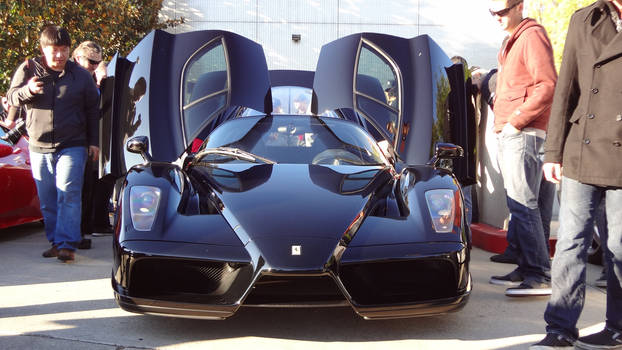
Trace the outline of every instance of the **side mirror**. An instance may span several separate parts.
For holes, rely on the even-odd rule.
[[[439,143],[441,142],[435,144],[435,148],[434,155],[427,163],[427,165],[437,166],[439,161],[443,159],[453,159],[465,156],[463,148],[457,145],[450,143]]]
[[[143,157],[145,163],[151,162],[152,158],[148,150],[149,148],[149,142],[148,137],[144,136],[137,136],[128,140],[126,144],[126,148],[129,152],[139,154]]]

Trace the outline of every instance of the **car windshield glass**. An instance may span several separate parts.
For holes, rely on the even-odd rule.
[[[212,149],[220,147],[232,147],[280,163],[305,164],[360,165],[374,165],[385,164],[385,160],[378,146],[368,133],[352,122],[331,118],[324,118],[308,116],[275,116],[271,117],[256,117],[236,118],[225,123],[212,132],[202,145],[201,150]],[[201,161],[206,162],[244,162],[238,157],[229,157],[225,160],[226,155],[219,153],[201,155]]]

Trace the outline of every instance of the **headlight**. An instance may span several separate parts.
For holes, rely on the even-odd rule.
[[[427,191],[425,194],[427,204],[434,228],[437,233],[450,233],[453,229],[455,213],[455,204],[454,191],[449,189],[438,189]]]
[[[147,231],[151,230],[153,223],[155,219],[161,196],[161,191],[159,188],[151,186],[133,186],[130,190],[130,210],[132,222],[135,230],[140,231]]]

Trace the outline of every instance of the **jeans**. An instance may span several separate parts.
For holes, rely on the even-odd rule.
[[[550,237],[550,225],[552,217],[554,201],[556,194],[556,185],[548,181],[542,176],[538,198],[538,207],[540,210],[540,215],[547,248],[550,251],[549,241]],[[519,257],[519,252],[517,239],[514,233],[514,229],[509,225],[506,237],[508,245],[503,254],[514,257]]]
[[[547,332],[561,334],[571,339],[575,339],[579,336],[576,324],[584,305],[586,282],[586,266],[587,252],[592,240],[592,233],[595,214],[601,201],[606,198],[605,208],[608,229],[601,232],[601,239],[607,243],[602,245],[608,266],[607,273],[607,296],[606,327],[622,332],[622,215],[622,188],[603,187],[585,184],[569,178],[563,177],[562,181],[561,202],[559,218],[560,223],[555,254],[552,267],[552,294],[546,309],[544,317],[547,324]]]
[[[518,266],[517,271],[522,275],[526,282],[548,282],[550,278],[550,264],[548,246],[543,229],[542,217],[539,206],[539,194],[542,177],[542,161],[539,155],[539,151],[543,144],[543,139],[524,132],[519,132],[515,134],[507,134],[502,132],[498,134],[499,150],[498,158],[507,198],[507,203],[511,216],[508,231],[512,234],[518,250]]]
[[[603,198],[600,204],[596,210],[595,216],[594,218],[595,222],[595,226],[598,230],[601,240],[600,242],[601,246],[601,250],[603,253],[606,249],[606,240],[601,238],[602,237],[607,235],[607,223],[606,212],[605,208],[606,200]],[[606,257],[604,253],[602,255],[602,263],[603,267],[602,274],[606,276],[608,267],[610,263]]]
[[[41,153],[30,151],[31,168],[36,185],[40,202],[41,211],[43,216],[46,235],[49,242],[61,249],[75,250],[81,239],[81,197],[84,175],[85,164],[87,157],[87,151],[85,147],[69,147],[50,153]]]

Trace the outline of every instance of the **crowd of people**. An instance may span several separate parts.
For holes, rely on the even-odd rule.
[[[530,349],[568,349],[576,346],[586,349],[622,349],[622,217],[616,215],[622,208],[622,164],[619,160],[622,144],[622,99],[618,98],[622,71],[622,18],[622,0],[599,0],[575,13],[571,18],[559,75],[555,69],[552,46],[545,28],[534,20],[523,16],[523,0],[490,0],[490,12],[507,34],[498,54],[498,67],[490,71],[475,71],[472,78],[483,101],[489,104],[494,114],[494,128],[498,144],[498,160],[510,215],[507,233],[508,249],[490,259],[496,262],[517,264],[516,268],[508,274],[489,278],[492,284],[506,286],[505,294],[510,297],[551,296],[544,314],[547,336]],[[73,261],[75,249],[88,246],[82,237],[92,232],[92,225],[109,225],[106,211],[88,201],[97,182],[99,86],[106,72],[101,47],[94,41],[81,42],[70,55],[71,39],[66,29],[49,24],[40,33],[41,57],[29,59],[16,68],[6,100],[7,106],[25,106],[27,111],[31,164],[40,200],[46,236],[51,246],[43,252],[43,257],[55,257],[64,262]],[[584,304],[586,281],[586,255],[591,242],[594,219],[600,228],[604,269],[599,283],[607,289],[606,325],[602,331],[581,337],[576,326]],[[554,196],[560,196],[559,227],[554,258],[551,263],[549,241]],[[3,122],[8,129],[14,127],[20,115],[14,113]],[[295,100],[295,107],[302,113],[308,113],[308,101]],[[467,66],[465,60],[456,56],[454,61]],[[470,188],[465,188],[465,195],[470,199]],[[109,233],[110,227],[99,230]]]
[[[473,67],[469,69],[475,89],[480,95],[479,101],[493,112],[498,154],[497,158],[510,214],[507,232],[508,245],[504,252],[491,256],[491,261],[518,265],[509,274],[490,277],[490,283],[507,287],[505,293],[508,297],[551,296],[544,314],[547,334],[543,340],[529,347],[533,350],[554,349],[622,349],[622,236],[620,219],[614,216],[622,203],[622,169],[619,164],[622,130],[619,102],[611,104],[621,70],[615,72],[622,50],[615,38],[622,29],[620,15],[622,0],[600,0],[576,12],[571,19],[559,77],[555,69],[552,46],[545,28],[532,19],[524,17],[523,0],[490,0],[490,12],[507,34],[497,55],[498,67],[490,70]],[[603,255],[603,269],[595,284],[607,289],[607,309],[605,328],[599,332],[581,337],[576,327],[585,299],[587,251],[591,244],[594,224],[598,227]],[[554,257],[551,264],[549,240],[554,198],[560,200],[559,227]],[[463,188],[468,216],[471,210],[470,186]],[[465,58],[454,56],[452,61],[468,68]]]
[[[517,268],[508,274],[489,278],[492,284],[507,286],[505,294],[510,297],[551,295],[544,314],[547,336],[529,349],[622,349],[622,219],[615,215],[622,207],[622,167],[619,162],[622,133],[621,102],[615,96],[619,90],[622,55],[620,42],[622,0],[599,0],[577,11],[571,18],[559,74],[555,70],[552,46],[545,29],[534,20],[523,16],[523,0],[490,0],[490,12],[507,34],[498,54],[498,68],[490,72],[479,72],[475,80],[482,94],[481,100],[489,103],[494,114],[494,131],[497,135],[498,151],[497,159],[503,180],[510,217],[507,233],[508,249],[490,259],[496,262],[517,264]],[[603,254],[603,274],[596,282],[607,289],[607,306],[605,328],[599,332],[580,337],[577,325],[585,300],[587,251],[592,242],[593,227],[595,220],[599,229]],[[560,196],[559,227],[552,265],[549,258],[550,220],[557,184]]]

